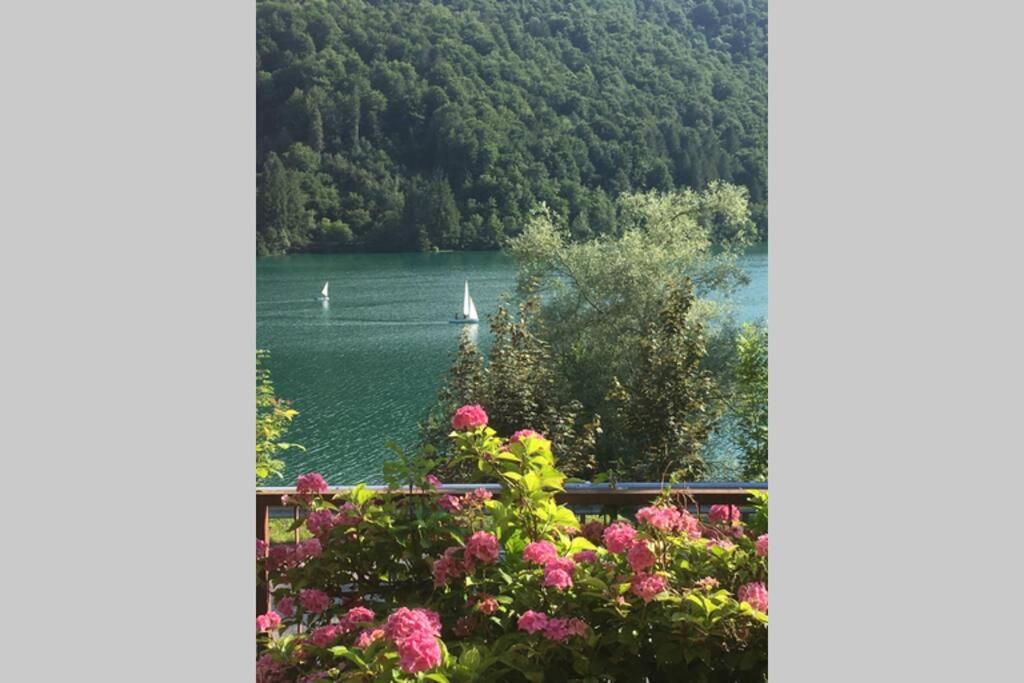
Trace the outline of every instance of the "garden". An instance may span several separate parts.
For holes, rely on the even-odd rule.
[[[504,438],[489,426],[484,407],[468,404],[455,411],[444,466],[472,466],[483,480],[501,484],[497,494],[481,487],[459,495],[443,491],[435,474],[442,462],[431,450],[390,463],[385,471],[387,491],[358,486],[343,494],[328,494],[328,484],[317,472],[301,475],[285,503],[301,510],[291,528],[304,534],[294,543],[257,542],[258,581],[270,581],[270,610],[257,616],[257,683],[356,681],[574,681],[586,682],[763,681],[767,679],[767,492],[750,491],[750,506],[714,505],[701,512],[670,488],[631,515],[605,515],[583,520],[555,498],[567,482],[544,435],[525,429]]]

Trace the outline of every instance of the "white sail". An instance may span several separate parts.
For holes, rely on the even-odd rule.
[[[469,317],[475,317],[475,308],[473,316],[470,315],[471,305],[472,307],[472,302],[471,298],[469,294],[468,284],[468,280],[466,280],[465,284],[463,305],[462,309],[462,313],[464,317]]]
[[[321,292],[321,296],[325,298],[329,297],[328,296],[329,282],[325,282],[325,283]]]
[[[476,321],[478,320],[478,316],[475,304],[471,297],[469,300],[469,308],[467,316],[469,320]]]

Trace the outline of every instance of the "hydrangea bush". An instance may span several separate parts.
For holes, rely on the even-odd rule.
[[[257,545],[258,570],[272,579],[273,610],[257,617],[258,683],[341,681],[764,681],[767,668],[767,497],[755,494],[757,513],[746,525],[735,507],[714,505],[703,520],[694,516],[667,492],[629,520],[579,522],[572,511],[554,501],[565,479],[553,460],[550,443],[541,435],[525,429],[505,440],[488,427],[486,412],[479,406],[464,406],[452,418],[456,457],[473,461],[481,473],[502,482],[500,495],[481,489],[459,496],[442,493],[429,471],[435,464],[427,455],[402,461],[388,469],[389,491],[382,494],[360,486],[341,496],[327,497],[325,480],[314,472],[300,478],[291,502],[304,509],[303,523],[314,537],[293,545]]]

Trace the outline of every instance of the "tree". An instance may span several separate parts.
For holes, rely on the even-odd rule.
[[[642,481],[661,481],[674,477],[690,481],[702,478],[705,468],[701,452],[720,416],[717,386],[711,373],[702,366],[706,351],[702,323],[693,313],[694,296],[692,286],[688,282],[672,292],[657,321],[650,324],[636,351],[639,362],[624,384],[614,377],[609,398],[617,404],[616,415],[633,449],[628,460],[620,460],[618,470],[628,477]]]
[[[281,477],[285,466],[284,461],[276,457],[280,453],[292,449],[306,450],[303,446],[283,441],[292,421],[298,414],[288,402],[276,396],[270,373],[264,364],[269,358],[269,352],[257,349],[256,362],[256,477],[258,482],[273,476]]]
[[[737,418],[737,429],[736,440],[743,453],[742,461],[744,476],[750,479],[762,479],[768,476],[768,331],[766,326],[754,324],[745,324],[737,340],[737,357],[734,374],[737,387],[733,410]]]
[[[258,180],[257,197],[257,250],[260,255],[279,253],[307,245],[313,217],[305,209],[306,198],[296,174],[286,168],[280,158],[273,152],[268,156]]]

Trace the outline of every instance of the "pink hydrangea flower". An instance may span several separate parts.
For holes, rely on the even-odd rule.
[[[286,617],[291,617],[294,613],[294,601],[291,597],[287,596],[275,601],[275,610],[283,616]]]
[[[321,474],[315,472],[311,472],[297,477],[296,489],[299,494],[318,494],[325,493],[328,488],[327,483]]]
[[[631,592],[644,600],[647,604],[658,595],[667,589],[667,582],[665,578],[659,575],[647,574],[642,573],[634,576],[631,582]]]
[[[393,612],[388,618],[385,627],[385,635],[391,641],[397,643],[417,633],[425,633],[432,636],[440,635],[441,628],[440,617],[434,612],[420,608],[412,609],[402,607]]]
[[[695,584],[696,587],[705,590],[712,590],[719,587],[720,583],[717,579],[713,577],[707,576],[697,581]]]
[[[682,534],[685,534],[694,539],[701,537],[700,522],[698,519],[686,511],[681,511],[678,521],[676,531]]]
[[[515,432],[509,439],[509,443],[516,443],[528,438],[545,439],[542,435],[531,429],[525,429]]]
[[[759,536],[756,540],[756,553],[758,556],[767,557],[768,553],[768,534],[766,533]]]
[[[256,539],[256,553],[257,559],[262,559],[268,556],[269,547],[267,543],[261,539]]]
[[[628,552],[627,558],[630,565],[634,572],[640,573],[656,564],[656,556],[646,542],[639,541],[634,543]]]
[[[281,624],[281,618],[275,611],[271,611],[264,614],[257,616],[256,621],[258,632],[265,632],[278,629]]]
[[[544,540],[532,542],[527,545],[523,552],[523,558],[527,561],[539,565],[545,565],[547,562],[556,558],[558,554],[557,548],[549,541]]]
[[[488,417],[483,408],[479,404],[461,406],[453,416],[451,421],[453,429],[457,431],[463,431],[473,429],[487,425],[488,421]]]
[[[449,547],[445,551],[442,557],[435,561],[432,568],[435,586],[441,587],[447,584],[449,579],[453,578],[457,578],[462,575],[463,567],[457,556],[461,549],[457,547]]]
[[[544,637],[549,640],[557,642],[563,642],[573,636],[580,636],[585,635],[587,627],[583,621],[575,618],[549,618],[544,629]]]
[[[442,483],[439,478],[432,474],[428,474],[425,478],[428,485],[435,489],[440,489]]]
[[[473,502],[479,502],[481,503],[492,498],[492,493],[486,489],[482,488],[478,488],[468,494],[467,497],[471,498]]]
[[[269,547],[267,565],[270,570],[284,568],[294,563],[295,558],[293,548],[286,545],[273,545]]]
[[[534,634],[545,629],[548,622],[548,618],[546,614],[529,610],[521,615],[517,621],[517,625],[518,629],[529,633]]]
[[[564,590],[572,586],[573,582],[570,574],[563,570],[555,568],[544,572],[543,586],[548,587],[552,587],[560,591]]]
[[[340,506],[338,514],[334,518],[334,524],[348,526],[353,526],[359,523],[362,518],[356,505],[351,502],[347,502]]]
[[[477,531],[467,540],[465,551],[465,557],[479,560],[487,564],[492,564],[496,562],[499,556],[500,548],[498,541],[495,535],[489,532],[483,531]]]
[[[275,660],[272,655],[267,654],[260,657],[257,662],[256,669],[256,683],[279,683],[285,680],[284,670],[284,666]]]
[[[605,529],[604,524],[597,520],[593,520],[584,525],[581,530],[583,536],[593,543],[598,544],[602,542],[602,536]]]
[[[355,646],[359,648],[364,648],[369,647],[372,643],[381,638],[384,637],[384,630],[379,628],[367,629],[360,632],[355,641]]]
[[[545,571],[550,571],[555,569],[559,569],[571,575],[576,567],[576,564],[574,560],[566,557],[556,557],[546,562],[544,566]]]
[[[625,522],[616,522],[606,528],[603,533],[603,540],[605,545],[608,550],[614,553],[620,553],[627,552],[634,542],[636,537],[636,530],[629,524]]]
[[[399,665],[403,671],[411,674],[429,670],[438,666],[442,660],[442,655],[440,647],[435,636],[427,632],[419,631],[396,643],[399,656]]]
[[[461,503],[459,497],[451,494],[443,494],[438,502],[438,505],[450,513],[454,514],[461,510]]]
[[[318,556],[322,554],[322,545],[318,538],[307,539],[298,544],[295,549],[295,555],[297,560],[302,560]]]
[[[595,551],[589,550],[584,550],[576,553],[573,556],[574,561],[578,563],[593,563],[597,561],[597,555]]]
[[[710,506],[708,514],[709,521],[716,523],[734,522],[740,520],[740,511],[736,506],[719,504]]]
[[[300,605],[307,611],[311,613],[319,613],[324,611],[330,606],[330,598],[326,593],[318,589],[312,588],[308,589],[301,589],[299,597]]]
[[[333,645],[344,632],[344,630],[339,628],[337,624],[329,624],[317,628],[312,631],[307,638],[308,642],[317,647],[322,648],[327,648]]]
[[[329,532],[337,522],[334,514],[330,510],[324,509],[311,512],[306,519],[306,526],[311,533],[317,536],[323,536]]]
[[[764,613],[768,613],[768,591],[763,582],[752,582],[744,585],[739,588],[737,592],[737,597],[739,601],[746,602],[756,610]]]
[[[348,625],[353,628],[360,624],[365,624],[372,623],[375,617],[375,613],[368,608],[361,606],[356,606],[349,610],[345,616],[345,620]]]
[[[484,614],[489,615],[493,614],[497,611],[499,606],[497,601],[494,597],[487,595],[482,595],[477,600],[475,604],[477,610],[478,610]]]
[[[636,518],[639,523],[644,524],[658,531],[665,532],[675,531],[681,525],[681,514],[676,508],[660,506],[649,506],[641,509],[636,513]]]

